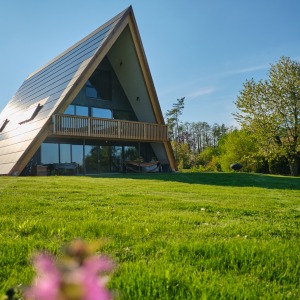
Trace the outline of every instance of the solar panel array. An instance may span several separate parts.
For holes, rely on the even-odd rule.
[[[14,96],[3,110],[0,116],[0,174],[8,174],[41,129],[51,116],[51,113],[63,99],[66,94],[72,87],[78,78],[83,72],[90,61],[113,30],[126,11],[118,15],[57,57],[26,79]],[[26,116],[31,113],[30,117]]]

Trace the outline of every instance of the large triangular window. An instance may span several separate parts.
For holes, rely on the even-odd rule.
[[[104,100],[112,100],[112,75],[110,71],[103,70],[99,69],[96,69],[96,70],[92,75],[88,81],[86,83],[86,97]]]

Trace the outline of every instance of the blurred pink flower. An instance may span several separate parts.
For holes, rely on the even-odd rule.
[[[74,240],[69,246],[65,248],[65,255],[59,261],[55,262],[53,257],[45,254],[41,254],[34,257],[33,262],[37,275],[34,283],[30,288],[25,291],[25,300],[110,300],[113,298],[106,286],[108,279],[107,272],[112,271],[114,264],[108,257],[94,256],[89,245],[80,240]]]
[[[60,283],[60,275],[58,270],[52,257],[46,254],[42,254],[34,257],[33,262],[35,268],[37,273],[36,279],[34,283],[25,293],[26,299],[39,300],[52,300],[57,299]]]
[[[83,266],[81,267],[82,271],[82,282],[85,292],[85,296],[84,300],[100,300],[98,299],[107,300],[112,299],[112,297],[108,290],[105,288],[106,280],[103,281],[104,277],[99,278],[99,274],[107,271],[111,271],[113,267],[113,263],[107,258],[94,256],[85,260]]]

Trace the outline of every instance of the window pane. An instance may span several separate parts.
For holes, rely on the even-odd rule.
[[[48,164],[55,163],[59,163],[59,159],[58,144],[47,143],[43,143],[41,146],[41,160],[42,164]]]
[[[109,172],[110,170],[110,146],[100,146],[100,150],[99,154],[100,164],[99,169],[100,173],[103,172]]]
[[[79,166],[79,173],[81,174],[85,173],[83,171],[83,145],[72,145],[72,162],[76,162]]]
[[[75,115],[75,106],[73,105],[69,105],[69,106],[64,113],[65,114],[71,115]]]
[[[86,174],[96,174],[98,173],[98,169],[99,151],[99,146],[94,146],[86,145],[85,148],[85,162]]]
[[[125,162],[127,160],[135,160],[139,158],[139,154],[137,148],[134,146],[125,146],[124,149],[124,158]]]
[[[86,86],[86,96],[92,98],[97,98],[97,93],[96,89],[91,86]]]
[[[112,117],[112,111],[108,109],[97,108],[93,107],[92,110],[92,117],[102,118],[106,118],[111,119]]]
[[[95,69],[97,70],[95,71],[87,82],[86,87],[86,93],[88,97],[88,93],[92,96],[89,96],[95,98],[95,90],[96,92],[96,98],[106,100],[112,100],[112,75],[110,71],[103,70],[99,69]]]
[[[111,171],[114,172],[122,172],[123,170],[122,152],[122,147],[120,146],[112,146],[111,149]]]
[[[83,146],[81,145],[72,145],[72,162],[75,162],[79,164],[80,165],[84,164],[83,163]]]
[[[84,106],[76,106],[76,115],[79,116],[88,116],[88,107]]]
[[[70,149],[71,151],[70,144],[60,144],[60,163],[71,163],[71,154]]]

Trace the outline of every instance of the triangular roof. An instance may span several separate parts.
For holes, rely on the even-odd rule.
[[[164,121],[144,51],[133,12],[131,6],[122,12],[41,68],[28,76],[14,96],[0,114],[0,175],[11,174],[19,175],[40,145],[47,137],[52,115],[58,113],[63,113],[73,100],[108,52],[113,66],[117,69],[117,64],[122,64],[119,57],[118,43],[122,42],[122,37],[129,34],[134,50],[129,47],[127,52],[134,51],[137,57],[144,89],[139,91],[142,94],[147,94],[149,108],[153,113],[149,115],[150,121],[164,125]],[[167,155],[171,160],[171,167],[176,168],[170,143],[166,142],[164,144]],[[131,94],[130,83],[127,78],[120,70],[118,75],[123,79],[125,92]],[[138,120],[148,122],[149,120],[143,120],[145,115],[137,108],[137,113],[141,116]]]

